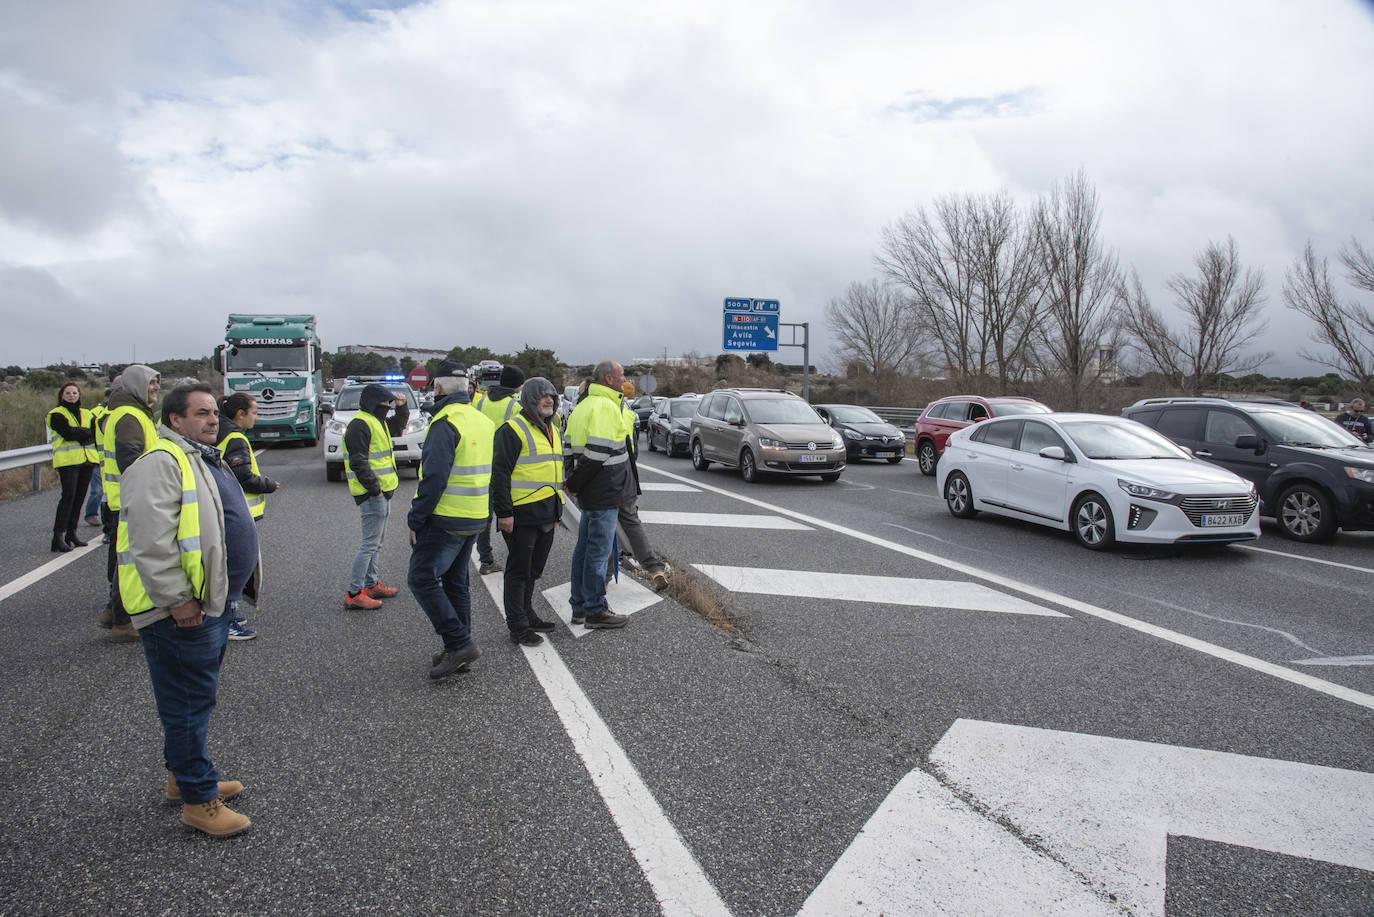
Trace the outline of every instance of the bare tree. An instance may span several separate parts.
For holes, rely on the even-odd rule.
[[[1019,213],[1008,192],[991,195],[951,195],[935,199],[930,210],[920,208],[884,230],[882,248],[874,260],[889,279],[908,292],[916,326],[958,384],[968,386],[994,376],[1002,393],[1024,376],[1030,341],[1025,331],[1033,324],[1042,299],[1035,256],[1033,227]]]
[[[1175,332],[1150,303],[1137,274],[1132,269],[1129,287],[1124,282],[1120,291],[1122,321],[1138,347],[1157,370],[1176,379],[1179,385],[1193,394],[1201,394],[1220,373],[1241,374],[1254,370],[1269,358],[1270,353],[1244,355],[1268,325],[1258,317],[1264,301],[1262,274],[1250,268],[1242,271],[1233,237],[1228,237],[1225,243],[1211,242],[1193,259],[1198,273],[1191,277],[1178,273],[1166,283],[1187,323],[1182,332]]]
[[[1034,225],[1019,214],[1010,194],[1003,191],[969,201],[972,222],[973,274],[975,279],[982,335],[991,354],[999,391],[1006,395],[1014,383],[1023,379],[1033,339],[1029,331],[1036,323],[1045,296],[1036,254]]]
[[[880,395],[885,395],[890,381],[916,354],[919,347],[919,339],[912,328],[909,306],[897,290],[874,279],[864,283],[851,283],[843,296],[832,299],[826,306],[827,323],[839,342],[839,349],[846,359],[859,361],[871,372]]]
[[[1076,410],[1083,405],[1085,388],[1108,371],[1106,356],[1114,361],[1121,342],[1114,307],[1119,288],[1116,254],[1106,249],[1100,237],[1100,215],[1097,191],[1082,169],[1067,180],[1056,183],[1038,205],[1035,220],[1038,258],[1044,276],[1046,317],[1040,324],[1043,369],[1063,377],[1069,396],[1068,409]]]
[[[1329,348],[1326,354],[1301,353],[1304,357],[1332,368],[1354,378],[1366,389],[1374,386],[1374,315],[1367,306],[1341,298],[1332,285],[1326,258],[1318,260],[1309,241],[1303,253],[1285,275],[1284,296],[1288,306],[1311,319],[1317,327],[1312,340]],[[1349,284],[1374,293],[1374,258],[1353,238],[1339,253]]]

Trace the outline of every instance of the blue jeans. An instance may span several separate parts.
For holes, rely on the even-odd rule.
[[[602,510],[582,510],[579,522],[578,535],[571,562],[571,588],[570,603],[574,614],[598,615],[605,609],[605,574],[618,518],[618,508]]]
[[[88,494],[83,514],[86,518],[99,517],[99,512],[103,497],[103,478],[98,465],[91,477]]]
[[[210,715],[215,706],[219,674],[227,643],[228,615],[206,616],[200,626],[179,628],[173,619],[167,618],[142,628],[139,632],[150,675],[157,708],[164,730],[164,761],[176,780],[184,802],[188,804],[205,803],[217,797],[220,776],[209,756],[206,744]]]
[[[390,502],[384,495],[369,498],[359,505],[361,513],[362,539],[352,565],[348,590],[350,596],[379,583],[379,556],[384,540]]]
[[[469,562],[477,537],[476,533],[464,534],[451,533],[430,522],[417,532],[411,556],[407,583],[417,602],[428,616],[436,632],[442,639],[446,650],[458,650],[471,641],[470,622]]]

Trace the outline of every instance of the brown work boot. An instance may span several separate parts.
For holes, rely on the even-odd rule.
[[[122,624],[112,624],[110,636],[113,641],[118,642],[125,642],[137,639],[137,630],[129,621]]]
[[[219,799],[226,802],[238,795],[243,789],[242,782],[234,780],[220,780],[218,784]],[[178,785],[172,773],[168,770],[165,794],[166,801],[170,803],[181,803],[182,799]]]
[[[182,808],[181,822],[185,825],[215,837],[225,837],[240,833],[251,827],[251,820],[245,816],[230,809],[217,798],[208,802],[196,804],[184,804]]]
[[[99,626],[106,629],[112,628],[113,624],[113,616],[112,607],[107,604],[100,613],[98,619]]]

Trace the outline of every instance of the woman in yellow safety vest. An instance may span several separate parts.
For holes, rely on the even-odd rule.
[[[59,389],[57,406],[49,411],[46,419],[53,451],[53,466],[59,477],[61,490],[53,527],[51,551],[64,553],[88,543],[77,538],[77,527],[81,519],[83,501],[99,457],[92,428],[92,412],[81,407],[81,389],[75,382],[67,382]]]

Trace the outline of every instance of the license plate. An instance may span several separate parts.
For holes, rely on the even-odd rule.
[[[818,454],[803,454],[799,456],[798,462],[803,463],[819,463],[829,461],[829,456]]]
[[[1216,514],[1214,515],[1202,515],[1200,524],[1204,527],[1229,526],[1238,526],[1244,524],[1246,516],[1242,514]]]
[[[260,438],[276,438],[280,436],[280,432],[276,431],[266,431],[256,434]]]
[[[882,458],[888,458],[893,457],[898,453],[887,451],[889,452],[875,452],[873,457]]]

